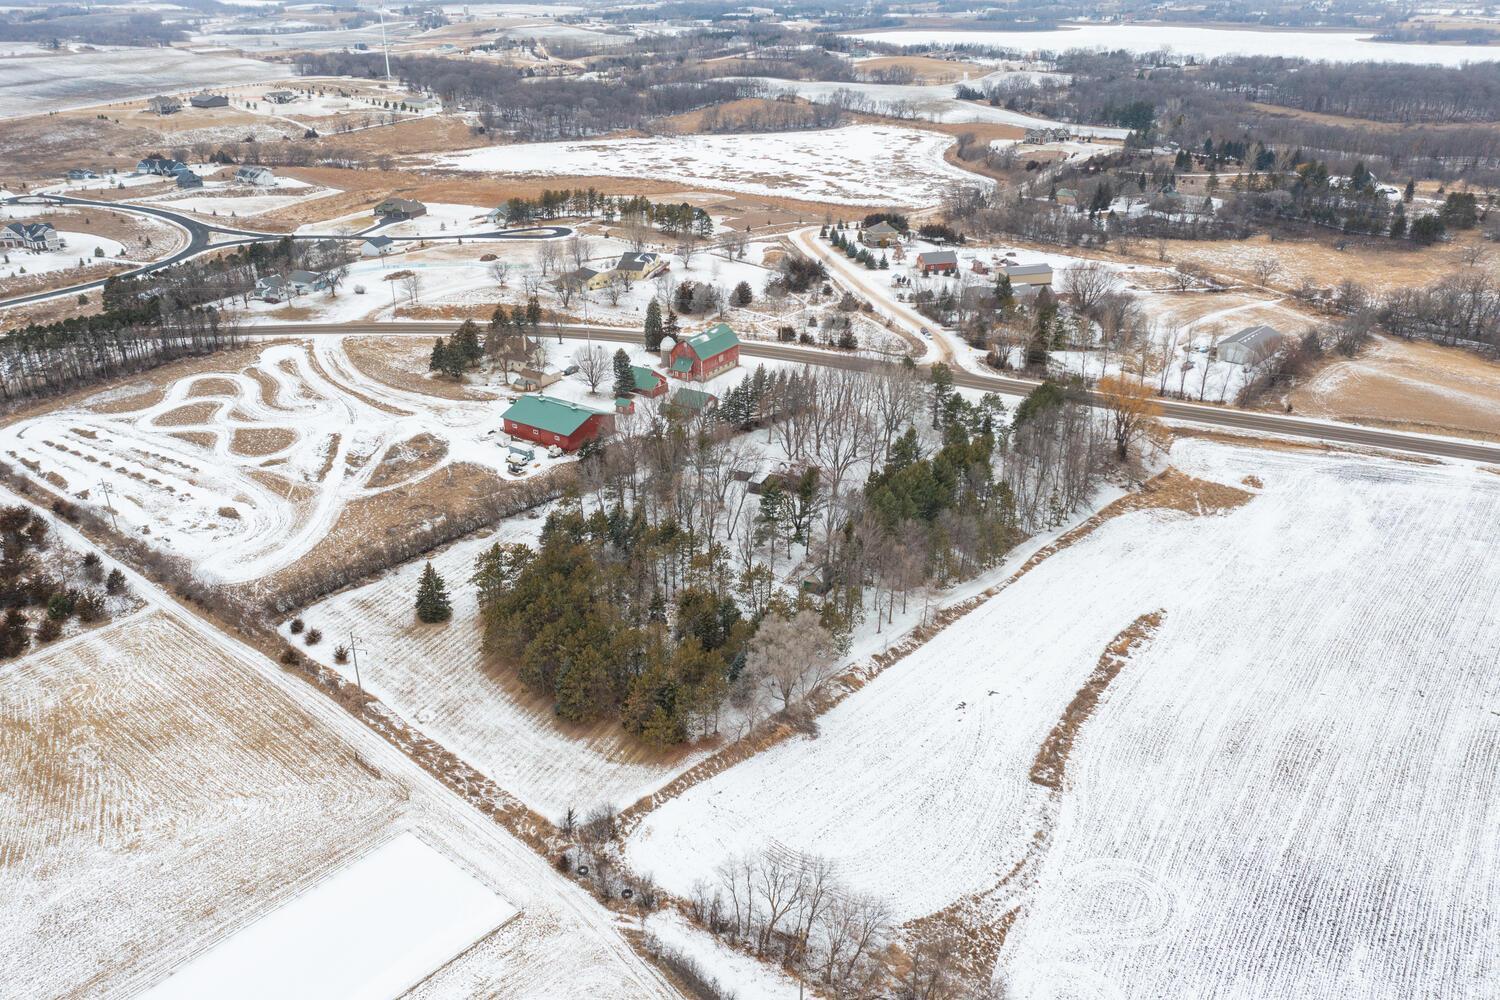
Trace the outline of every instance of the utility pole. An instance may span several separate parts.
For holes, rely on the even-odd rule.
[[[116,532],[119,532],[116,512],[112,505],[112,499],[111,490],[108,482],[99,484],[99,489],[104,496],[106,508],[111,515],[112,523]]]
[[[349,647],[356,676],[356,682],[362,694],[363,690],[358,661],[358,655],[361,650],[358,638],[352,631],[349,635]]]

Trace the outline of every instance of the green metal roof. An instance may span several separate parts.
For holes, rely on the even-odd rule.
[[[660,375],[648,367],[631,365],[634,387],[637,391],[648,392],[655,390],[663,381]]]
[[[672,370],[679,372],[687,372],[691,370],[692,364],[692,360],[684,355],[673,358]]]
[[[678,406],[695,411],[700,411],[715,401],[715,397],[709,393],[694,389],[684,387],[679,389],[673,396],[671,402],[673,406]]]
[[[540,395],[523,395],[502,414],[502,418],[563,436],[570,435],[579,429],[590,417],[599,415],[599,412],[567,401]]]
[[[739,345],[739,340],[730,326],[725,323],[718,323],[707,330],[689,339],[687,344],[699,360],[706,360],[724,352],[728,349]]]

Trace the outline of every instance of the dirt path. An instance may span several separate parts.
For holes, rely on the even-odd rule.
[[[927,338],[921,335],[922,329],[933,329],[937,325],[915,310],[896,300],[888,287],[883,287],[878,277],[882,272],[870,272],[849,260],[819,239],[817,229],[809,227],[792,233],[789,238],[795,248],[807,256],[821,261],[840,282],[851,287],[874,305],[876,312],[893,323],[892,329],[911,345],[920,360],[935,360],[924,356],[935,351],[937,360],[952,364],[952,352],[941,337]]]

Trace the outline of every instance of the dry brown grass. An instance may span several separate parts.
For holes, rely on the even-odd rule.
[[[390,446],[382,456],[372,473],[368,482],[371,487],[380,488],[411,480],[434,467],[447,456],[448,450],[446,441],[424,432]]]
[[[972,63],[925,56],[903,56],[880,57],[858,62],[858,71],[866,74],[885,69],[903,68],[912,70],[916,75],[916,82],[931,84],[949,83],[984,75],[990,70]]]
[[[276,453],[294,444],[297,439],[296,433],[288,428],[272,427],[258,427],[254,428],[236,428],[233,433],[229,450],[237,454],[249,457],[259,457]]]
[[[421,393],[447,399],[481,399],[489,396],[476,393],[451,380],[426,377],[430,346],[424,339],[405,337],[401,338],[352,338],[345,341],[345,349],[353,365],[362,373],[382,383],[402,390]],[[482,314],[482,307],[470,306],[462,318]]]
[[[1078,732],[1091,716],[1107,687],[1123,668],[1134,651],[1155,633],[1165,615],[1165,610],[1160,609],[1139,617],[1107,646],[1087,680],[1070,701],[1036,753],[1029,775],[1032,782],[1054,790],[1062,790],[1069,756]]]
[[[206,378],[194,382],[186,394],[187,398],[194,398],[216,396],[235,396],[239,388],[232,380],[225,378]]]
[[[157,416],[154,421],[157,426],[168,427],[187,426],[206,423],[213,418],[220,408],[219,404],[209,402],[182,405]]]
[[[204,431],[171,431],[170,436],[208,450],[213,447],[217,439],[214,434]]]

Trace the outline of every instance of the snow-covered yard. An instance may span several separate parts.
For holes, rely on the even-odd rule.
[[[120,256],[124,248],[122,244],[115,240],[83,232],[59,231],[58,236],[66,245],[54,251],[34,251],[22,249],[10,249],[0,252],[0,281],[83,266],[106,265]]]
[[[1122,514],[1050,558],[820,718],[817,738],[794,738],[700,784],[648,815],[626,846],[630,862],[682,894],[741,851],[828,856],[846,886],[891,900],[896,921],[932,914],[963,898],[989,927],[1019,905],[998,970],[1019,999],[1094,993],[1116,997],[1239,995],[1253,981],[1256,996],[1356,999],[1386,993],[1480,999],[1500,972],[1484,921],[1498,899],[1491,833],[1497,826],[1500,684],[1489,662],[1500,640],[1500,566],[1490,557],[1500,516],[1500,480],[1477,470],[1354,456],[1256,450],[1189,440],[1176,444],[1170,460],[1185,473],[1252,493],[1245,505],[1206,517],[1156,508]],[[1165,614],[1080,727],[1056,791],[1028,778],[1044,742],[1117,634],[1153,611]]]
[[[941,134],[891,126],[862,124],[827,130],[741,135],[698,135],[507,145],[437,156],[436,163],[461,170],[519,175],[560,176],[616,175],[620,171],[709,188],[840,204],[918,206],[937,204],[949,186],[984,183],[984,179],[945,162],[942,153],[954,140]]]

